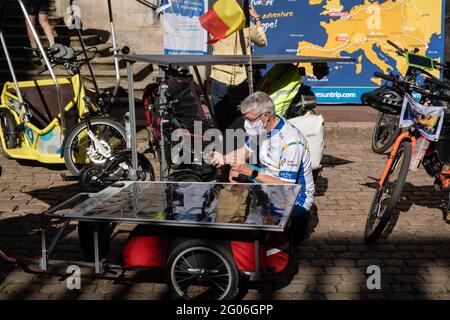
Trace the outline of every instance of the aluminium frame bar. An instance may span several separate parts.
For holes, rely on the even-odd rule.
[[[53,70],[50,62],[45,52],[45,50],[34,25],[33,25],[29,16],[26,8],[22,0],[17,0],[22,11],[24,15],[26,21],[32,33],[33,37],[37,44],[40,52],[51,76],[55,86],[57,94],[57,104],[59,109],[60,115],[61,130],[61,134],[64,138],[66,129],[65,116],[65,111],[62,98],[61,89],[59,83]]]

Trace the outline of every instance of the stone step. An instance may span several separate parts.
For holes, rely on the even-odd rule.
[[[15,34],[17,35],[9,34],[5,34],[5,40],[7,44],[12,43],[19,46],[22,45],[26,46],[29,45],[29,39],[27,35],[21,34]],[[80,42],[78,36],[55,36],[55,42],[74,47],[80,46]],[[95,45],[99,43],[99,36],[94,34],[88,35],[83,36],[83,40],[87,46]],[[44,36],[40,36],[40,39],[45,47],[49,45],[47,38]]]
[[[6,37],[6,35],[27,35],[27,31],[26,28],[25,23],[21,24],[18,23],[16,24],[5,25],[3,28],[3,33]],[[56,24],[58,25],[53,25],[53,28],[56,34],[62,36],[77,36],[78,34],[75,29],[70,29],[65,25]],[[100,40],[104,39],[108,40],[110,36],[110,33],[105,31],[103,34],[99,34],[99,32],[94,32],[89,30],[87,31],[82,31],[82,35],[90,35],[97,34],[100,38]],[[36,29],[40,35],[44,35],[44,31],[39,24],[36,24]]]
[[[15,71],[19,80],[24,79],[48,79],[50,76],[50,72],[46,71],[47,72],[39,73],[44,68],[35,64],[33,68],[16,67]],[[134,78],[136,82],[141,81],[147,78],[147,76],[153,72],[152,65],[148,65],[144,63],[136,63],[134,67]],[[97,80],[104,82],[115,83],[115,71],[112,65],[110,70],[98,70],[94,68],[94,74]],[[62,77],[70,76],[70,74],[63,66],[58,66],[54,68],[55,76]],[[0,69],[0,79],[10,79],[10,74],[9,69]],[[86,80],[89,81],[89,72],[87,66],[83,66],[81,74],[87,78]],[[125,79],[127,74],[125,68],[120,71],[121,78]]]
[[[9,13],[7,12],[5,17],[4,26],[12,25],[16,25],[22,23],[25,25],[25,21],[24,17],[21,12],[13,13]],[[48,19],[50,24],[53,25],[63,25],[65,24],[64,17],[59,17],[49,16]]]
[[[13,45],[12,46],[8,46],[8,50],[10,51],[10,55],[12,56],[14,61],[17,58],[29,58],[30,56],[30,51],[25,48],[25,46],[21,46]],[[92,57],[96,56],[97,57],[111,56],[113,54],[108,50],[113,46],[110,44],[106,43],[104,44],[100,44],[93,46],[98,50],[94,51],[94,50],[89,51],[89,56]],[[73,47],[72,48],[77,52],[81,52],[81,47],[77,46]],[[4,52],[2,48],[0,48],[0,58],[4,56]]]

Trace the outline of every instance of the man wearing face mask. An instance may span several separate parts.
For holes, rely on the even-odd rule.
[[[246,141],[245,146],[224,156],[218,153],[212,153],[212,163],[219,167],[227,164],[231,165],[230,180],[251,182],[263,184],[292,184],[297,183],[302,186],[300,194],[296,201],[295,215],[301,215],[309,212],[313,204],[315,188],[312,172],[309,148],[305,138],[299,130],[282,117],[276,115],[273,101],[268,95],[262,92],[255,92],[240,103],[240,110],[245,120],[245,129],[250,138]],[[257,152],[257,166],[246,163],[249,158]],[[255,135],[260,139],[254,139]]]

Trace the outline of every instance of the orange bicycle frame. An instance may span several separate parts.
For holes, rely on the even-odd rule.
[[[415,137],[408,131],[406,131],[398,136],[393,146],[393,148],[389,156],[388,161],[386,164],[383,174],[380,180],[380,188],[382,188],[386,179],[388,175],[393,162],[398,152],[400,145],[403,141],[408,139],[411,140],[413,149],[414,150],[416,146],[416,137]]]

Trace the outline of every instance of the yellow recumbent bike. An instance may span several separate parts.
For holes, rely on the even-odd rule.
[[[3,150],[6,156],[13,159],[20,159],[33,160],[48,164],[65,164],[71,173],[75,176],[79,175],[82,168],[88,165],[103,165],[115,152],[126,149],[126,135],[124,126],[116,120],[108,116],[112,97],[112,89],[100,93],[94,77],[95,91],[85,88],[80,74],[82,65],[87,64],[90,70],[90,60],[85,53],[85,59],[77,59],[77,55],[72,48],[57,44],[46,50],[46,54],[52,68],[59,65],[64,67],[74,75],[68,78],[58,78],[58,88],[52,79],[17,82],[13,73],[14,82],[7,82],[4,86],[1,97],[0,114],[0,137]],[[63,119],[59,108],[60,103],[64,108]]]

